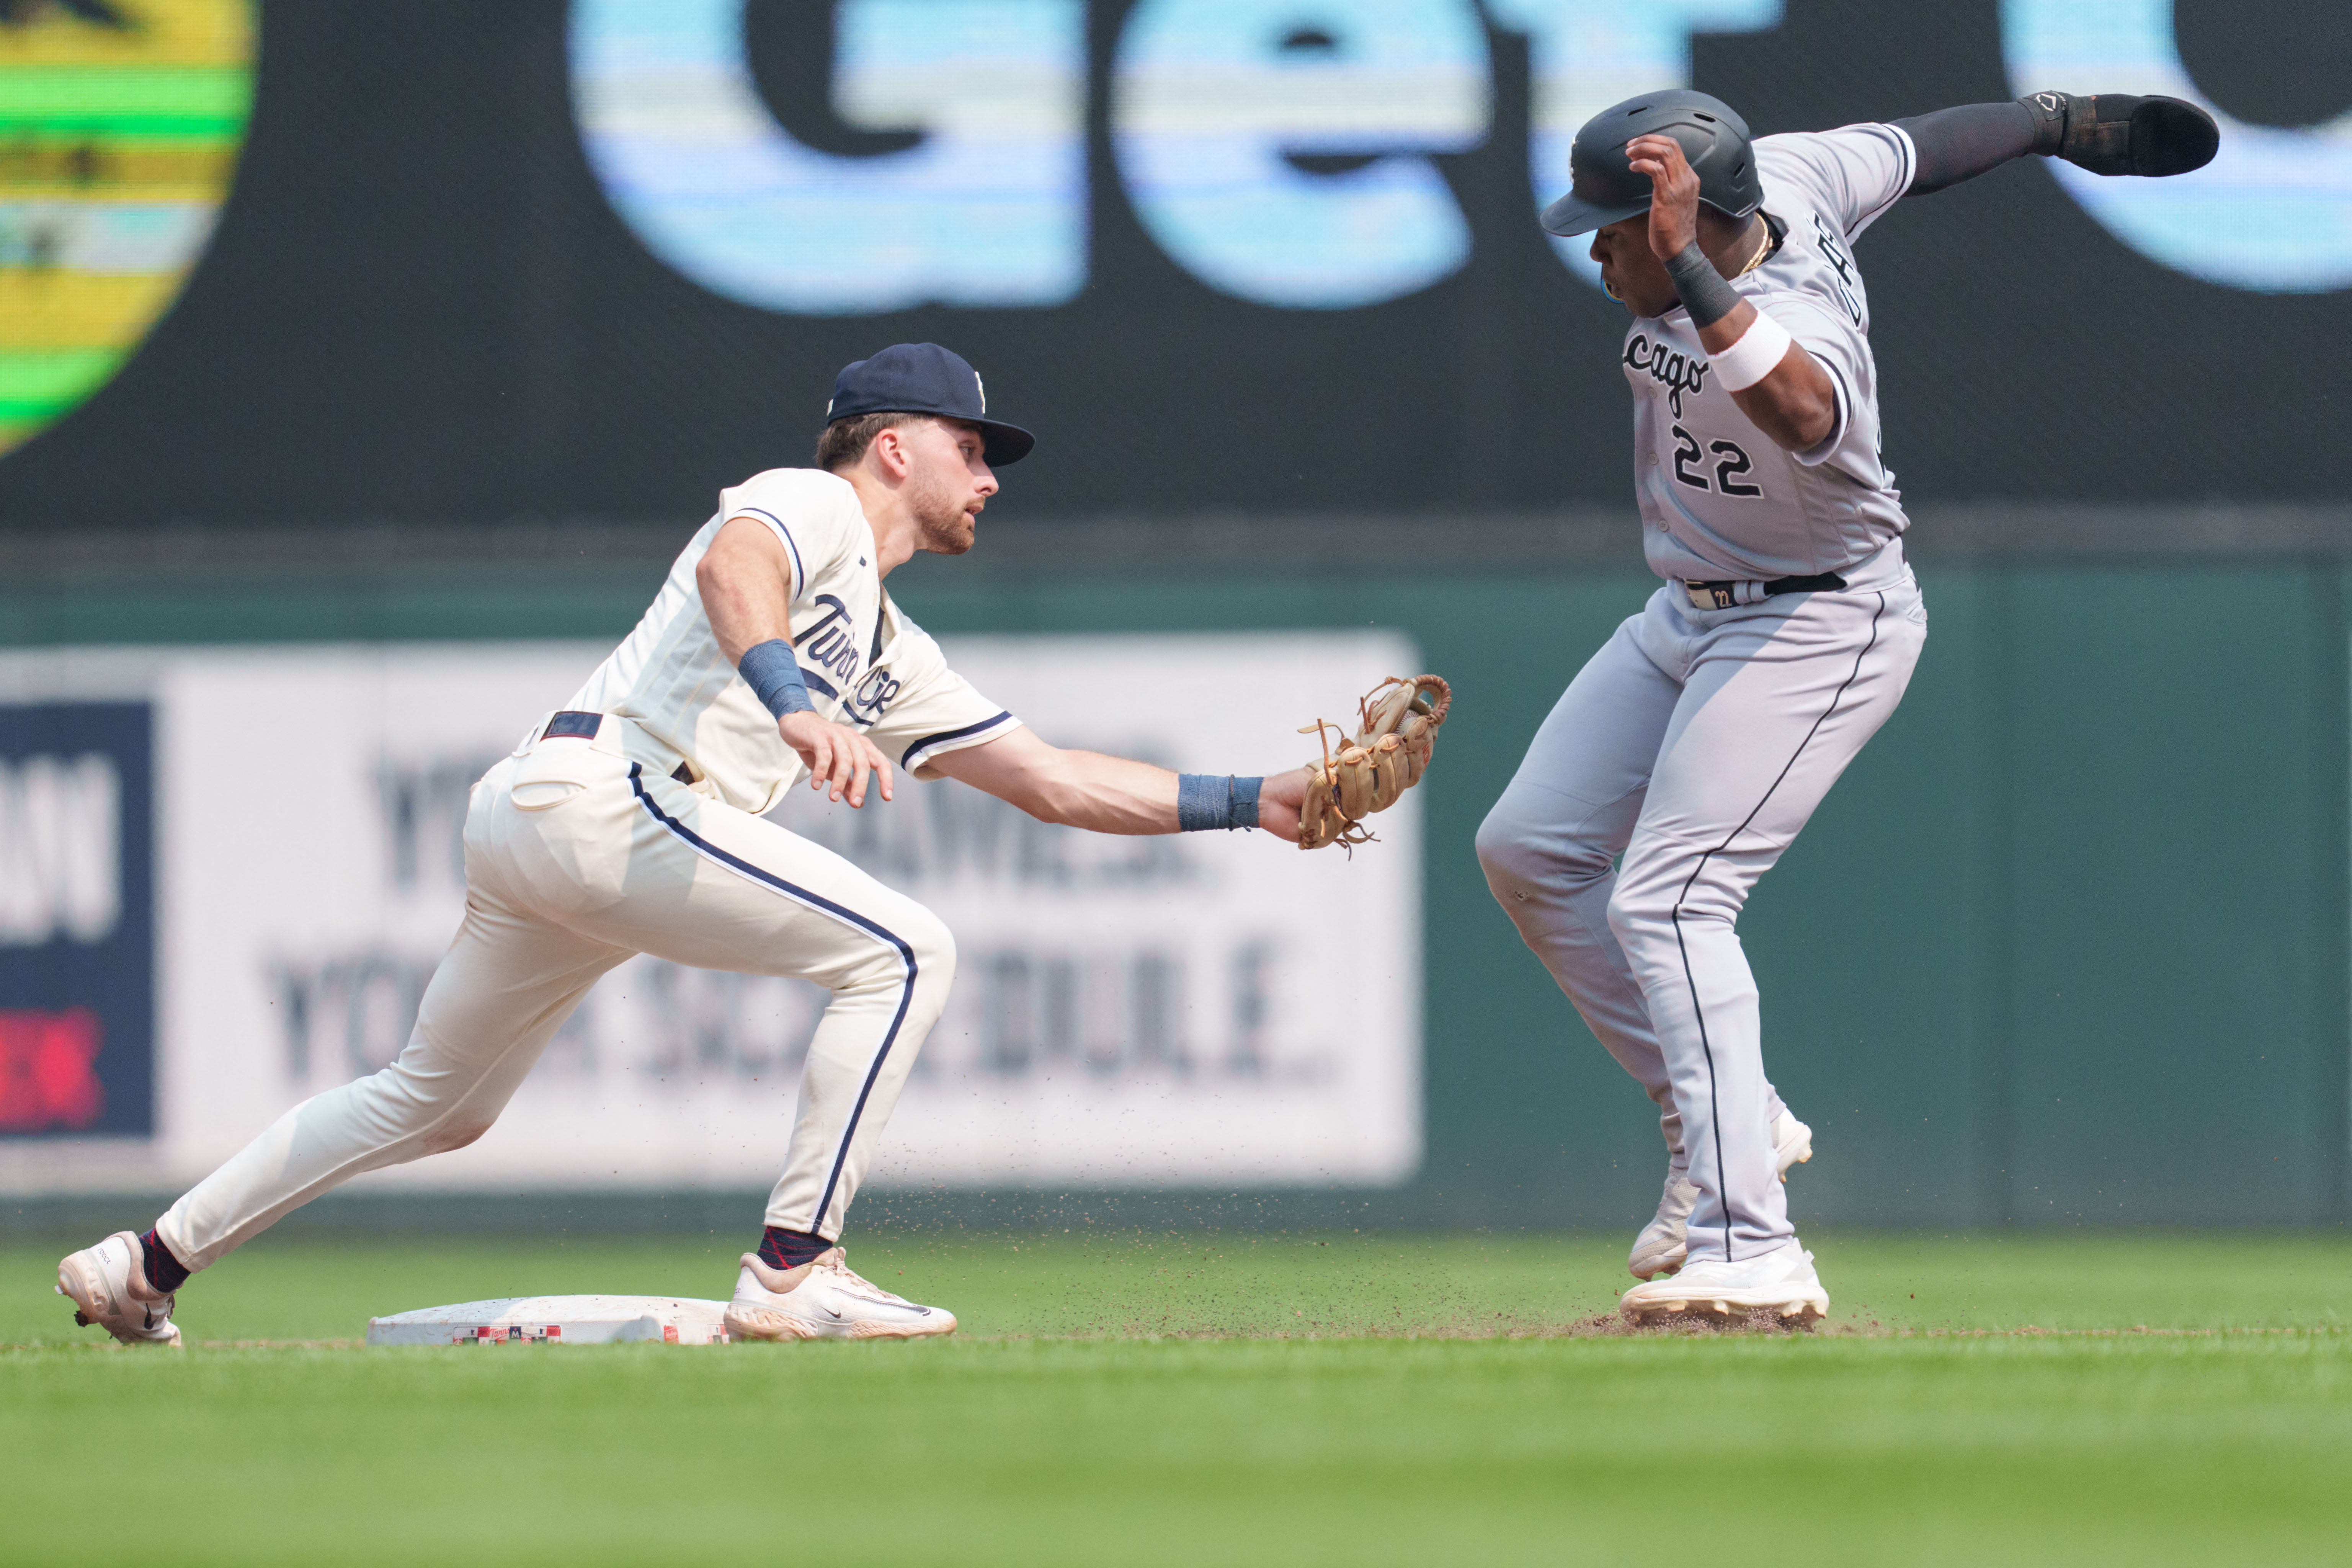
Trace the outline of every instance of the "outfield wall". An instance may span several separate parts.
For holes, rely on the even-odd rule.
[[[1864,1225],[2336,1223],[2347,1215],[2347,773],[2352,771],[2344,562],[2333,554],[1923,560],[1931,636],[1908,699],[1752,900],[1741,930],[1763,988],[1768,1054],[1782,1093],[1815,1127],[1819,1159],[1798,1177],[1800,1215]],[[1358,571],[998,563],[918,562],[892,584],[912,614],[942,636],[1377,628],[1408,637],[1462,694],[1423,804],[1425,1156],[1404,1187],[1306,1194],[1174,1194],[1180,1209],[1391,1223],[1621,1226],[1652,1203],[1661,1163],[1646,1102],[1592,1042],[1488,900],[1470,851],[1475,828],[1559,688],[1652,584],[1636,570],[1564,560],[1449,570],[1381,563]],[[60,579],[0,587],[0,640],[14,646],[608,637],[626,628],[660,567],[621,563]],[[879,1210],[923,1213],[920,1201],[877,1196]]]

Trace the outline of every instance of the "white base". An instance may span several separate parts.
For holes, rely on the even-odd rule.
[[[499,1299],[416,1310],[370,1320],[365,1341],[370,1346],[446,1344],[667,1342],[686,1344],[724,1343],[729,1339],[722,1320],[727,1303],[715,1300],[638,1296],[578,1295]]]

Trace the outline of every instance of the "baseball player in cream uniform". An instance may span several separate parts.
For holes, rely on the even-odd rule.
[[[850,1270],[836,1238],[898,1094],[954,978],[955,942],[939,918],[839,857],[762,818],[800,779],[857,808],[872,785],[889,799],[894,764],[919,779],[958,778],[1049,821],[1124,835],[1259,826],[1295,843],[1306,776],[1296,769],[1271,780],[1177,774],[1134,761],[1051,747],[950,668],[938,644],[893,604],[884,579],[918,551],[963,553],[1001,468],[1030,451],[1028,433],[988,417],[980,377],[945,348],[899,344],[841,372],[814,468],[767,470],[724,492],[637,626],[562,709],[548,714],[474,786],[465,832],[467,897],[462,925],[426,991],[410,1043],[389,1068],[299,1104],[173,1205],[144,1236],[125,1230],[61,1261],[58,1286],[89,1321],[130,1342],[178,1343],[171,1312],[178,1286],[295,1208],[360,1173],[466,1145],[487,1131],[559,1026],[601,975],[640,952],[693,966],[811,979],[833,992],[812,1041],[784,1161],[758,1249],[743,1257],[726,1323],[740,1338],[903,1337],[951,1332],[954,1315],[884,1291]]]
[[[1810,1131],[1783,1106],[1764,1070],[1758,990],[1735,929],[1744,900],[1902,697],[1927,636],[1927,613],[1901,543],[1908,524],[1881,447],[1868,297],[1851,247],[1899,199],[1939,190],[2031,152],[2063,157],[2106,174],[2179,174],[2212,156],[2213,121],[2178,100],[2041,93],[2014,103],[1964,106],[1896,122],[1754,139],[1731,108],[1700,92],[1668,90],[1614,105],[1581,127],[1572,149],[1573,189],[1542,217],[1554,235],[1591,233],[1605,286],[1633,314],[1619,359],[1634,402],[1634,479],[1648,564],[1666,582],[1583,668],[1541,727],[1476,840],[1491,890],[1601,1041],[1659,1106],[1670,1162],[1658,1213],[1635,1239],[1623,1309],[1633,1316],[1692,1310],[1818,1317],[1829,1299],[1789,1219],[1783,1173],[1811,1152]]]

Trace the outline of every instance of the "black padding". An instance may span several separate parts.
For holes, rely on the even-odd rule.
[[[2195,171],[2210,162],[2219,149],[2218,123],[2204,110],[2180,100],[2158,96],[2141,99],[2130,116],[2129,148],[2134,174],[2162,177]]]
[[[2060,156],[2099,175],[2161,177],[2190,172],[2210,163],[2219,147],[2219,127],[2206,111],[2183,100],[2168,97],[2103,94],[2090,97],[2067,95],[2067,126]]]

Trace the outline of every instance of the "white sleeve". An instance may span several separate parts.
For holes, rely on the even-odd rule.
[[[720,493],[720,510],[724,520],[745,516],[768,527],[784,545],[793,569],[793,595],[796,599],[807,594],[810,583],[824,576],[844,552],[855,548],[865,527],[853,488],[835,475],[810,469],[772,469],[759,474]]]
[[[1021,726],[1021,721],[980,692],[949,667],[936,642],[919,627],[907,621],[890,655],[890,675],[903,683],[866,732],[875,744],[917,779],[933,779],[941,775],[925,771],[929,762],[943,754],[992,741]]]
[[[1824,212],[1836,219],[1848,241],[1863,232],[1908,191],[1916,172],[1916,152],[1907,133],[1896,126],[1864,122],[1822,132],[1780,134],[1759,139],[1756,144],[1760,168],[1769,163],[1772,176],[1802,184]]]

